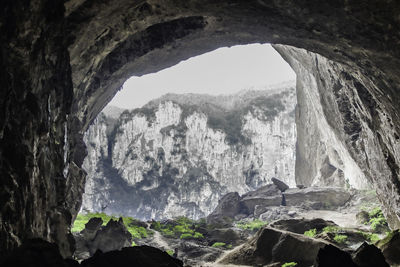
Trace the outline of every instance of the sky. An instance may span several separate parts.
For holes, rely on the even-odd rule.
[[[126,109],[131,109],[141,107],[151,100],[159,97],[167,93],[198,93],[215,95],[224,94],[232,94],[244,89],[253,89],[255,90],[295,79],[295,74],[291,68],[273,48],[270,44],[253,44],[221,48],[189,59],[181,62],[176,65],[158,72],[138,77],[134,76],[128,79],[124,84],[122,88],[116,95],[109,104],[115,106]]]

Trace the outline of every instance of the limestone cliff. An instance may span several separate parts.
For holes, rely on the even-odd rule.
[[[206,216],[214,209],[222,195],[232,191],[243,193],[270,182],[271,177],[276,176],[292,186],[295,185],[294,174],[296,131],[294,113],[296,102],[295,87],[291,86],[267,91],[249,91],[230,96],[184,95],[169,94],[159,99],[152,101],[142,108],[122,113],[115,125],[105,114],[101,113],[84,137],[89,151],[84,166],[88,173],[83,204],[83,210],[128,214],[140,218],[162,218],[183,215],[195,218]]]

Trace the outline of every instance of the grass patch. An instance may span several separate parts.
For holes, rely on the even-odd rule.
[[[317,233],[317,231],[314,227],[314,229],[310,229],[310,230],[304,232],[304,235],[310,237],[315,237]]]
[[[85,227],[85,225],[90,219],[95,217],[103,219],[103,226],[107,224],[111,219],[116,220],[120,218],[112,215],[108,215],[104,213],[88,213],[86,214],[79,214],[74,222],[73,226],[71,230],[73,232],[78,232],[82,231]],[[137,220],[131,217],[122,217],[123,222],[127,229],[131,234],[134,239],[140,239],[145,238],[154,233],[150,230],[148,230],[142,226],[140,226],[140,221]]]
[[[341,229],[340,227],[336,226],[327,226],[323,228],[322,232],[325,233],[338,233]]]
[[[236,226],[241,229],[246,230],[256,231],[260,229],[264,226],[268,224],[268,222],[259,220],[260,219],[255,219],[257,220],[241,222],[236,223]]]
[[[283,267],[292,267],[297,265],[297,263],[295,262],[286,262],[288,263],[284,263],[284,264],[280,266]]]
[[[183,233],[182,235],[181,233],[180,239],[189,239],[193,238],[192,234],[188,233]]]

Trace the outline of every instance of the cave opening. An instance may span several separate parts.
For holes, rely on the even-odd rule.
[[[306,121],[317,124],[323,129],[329,127],[333,131],[324,140],[342,145],[330,154],[347,154],[350,164],[345,169],[356,174],[361,170],[367,181],[375,189],[388,223],[392,229],[400,228],[400,165],[399,90],[400,78],[399,19],[400,5],[395,1],[372,1],[361,5],[354,1],[335,2],[301,1],[218,1],[129,1],[90,1],[80,0],[58,1],[39,0],[19,2],[4,2],[0,18],[1,48],[0,65],[5,71],[0,73],[1,90],[0,129],[0,183],[1,187],[0,218],[0,254],[4,255],[32,238],[40,238],[57,244],[62,255],[69,258],[74,250],[69,227],[80,209],[85,174],[81,167],[85,157],[84,132],[130,74],[141,75],[154,72],[173,65],[182,60],[220,47],[258,42],[280,44],[275,46],[301,79],[297,79],[297,87],[312,106],[304,105]],[[322,173],[329,174],[335,157],[321,157],[326,168],[316,168]],[[312,158],[320,151],[329,151],[318,146],[302,159]],[[363,186],[363,179],[348,180],[349,185]],[[299,170],[298,176],[308,177],[307,170]],[[271,263],[272,259],[263,257],[263,264]],[[280,258],[275,260],[287,262],[292,259]],[[306,185],[305,178],[297,183]],[[262,256],[253,251],[254,258]],[[391,250],[399,247],[389,244]],[[316,118],[326,118],[322,122]]]
[[[369,224],[372,212],[383,218],[375,192],[371,188],[363,174],[329,128],[310,95],[310,90],[297,81],[297,96],[293,70],[271,46],[258,44],[246,46],[258,60],[274,62],[268,65],[256,65],[247,53],[234,57],[235,53],[224,48],[188,60],[164,71],[130,79],[88,128],[84,138],[88,152],[82,166],[88,175],[80,213],[72,229],[78,243],[87,242],[95,247],[79,245],[75,255],[80,259],[85,259],[97,249],[108,251],[111,244],[99,246],[83,238],[85,223],[94,218],[102,218],[104,228],[110,219],[122,217],[135,245],[151,245],[171,253],[177,248],[187,263],[196,264],[205,260],[211,263],[218,259],[222,251],[215,248],[219,244],[226,251],[242,243],[264,225],[270,224],[274,227],[309,236],[332,235],[327,240],[344,247],[357,246],[364,239],[378,239],[387,228],[387,223],[374,227],[380,232],[372,233],[362,223]],[[257,68],[266,70],[242,83],[244,76],[257,72]],[[274,60],[259,52],[267,46]],[[272,84],[265,81],[271,73],[279,83]],[[221,229],[229,229],[227,236],[221,236]],[[237,69],[228,67],[235,63],[243,66]],[[229,49],[242,51],[244,46],[237,46]],[[359,231],[358,236],[350,236],[355,231]],[[197,256],[192,255],[191,250],[197,250]],[[238,130],[231,125],[239,125]]]

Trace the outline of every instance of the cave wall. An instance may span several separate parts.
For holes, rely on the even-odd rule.
[[[397,112],[391,113],[385,104],[390,103],[391,99],[374,83],[372,75],[365,71],[331,61],[317,54],[291,47],[275,45],[275,47],[293,68],[297,75],[298,109],[297,113],[298,138],[296,165],[296,177],[298,183],[314,183],[309,178],[312,172],[319,172],[318,168],[324,165],[317,161],[336,154],[335,165],[343,165],[346,175],[345,180],[353,187],[364,188],[368,186],[366,182],[373,185],[381,202],[389,224],[393,228],[399,228],[399,190],[398,185],[400,153],[399,131],[395,122],[399,118]],[[306,125],[311,118],[313,124]],[[306,167],[298,168],[299,164]],[[319,154],[319,157],[312,156]],[[316,139],[320,142],[312,141]]]
[[[391,0],[355,1],[293,1],[285,0],[263,1],[226,0],[222,1],[202,0],[156,0],[142,1],[122,0],[118,1],[104,0],[47,0],[17,1],[5,0],[0,5],[0,65],[3,70],[0,74],[0,187],[0,252],[4,253],[31,237],[40,237],[59,244],[64,255],[70,255],[72,246],[69,241],[68,224],[79,209],[85,174],[80,168],[86,153],[82,137],[89,124],[112,97],[129,76],[153,72],[175,64],[181,60],[223,46],[260,42],[267,42],[291,45],[317,53],[336,63],[338,68],[347,68],[335,98],[320,98],[328,121],[342,120],[330,125],[340,139],[344,141],[349,153],[376,188],[392,227],[399,226],[399,177],[400,47],[400,3]],[[315,72],[321,64],[301,64]],[[333,75],[339,77],[337,71],[332,69]],[[323,73],[329,73],[332,64]],[[358,128],[353,129],[361,117]],[[296,53],[292,53],[292,58],[296,59]],[[343,104],[334,106],[335,101]],[[318,91],[324,90],[318,85]]]

